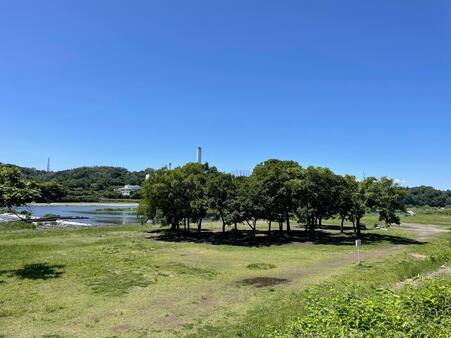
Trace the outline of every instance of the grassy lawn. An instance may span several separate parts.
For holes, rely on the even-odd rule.
[[[72,336],[101,337],[124,336],[128,337],[197,335],[202,336],[235,336],[240,332],[245,336],[253,336],[270,325],[279,325],[298,312],[302,297],[299,291],[345,274],[356,274],[355,249],[351,235],[332,235],[336,230],[326,230],[314,245],[301,237],[291,240],[280,238],[269,241],[263,237],[253,242],[233,241],[233,234],[229,234],[230,241],[221,241],[221,236],[194,237],[182,242],[178,237],[164,236],[152,228],[131,225],[127,226],[69,230],[4,230],[0,232],[0,336]],[[390,256],[399,259],[414,259],[404,252],[421,251],[429,256],[430,245],[416,242],[414,232],[399,228],[392,228],[385,231],[371,229],[362,249],[364,267],[370,269],[377,262]],[[396,280],[393,274],[387,273],[390,280]],[[263,222],[260,230],[267,228]],[[209,224],[213,229],[219,224]],[[423,267],[432,268],[434,264]]]

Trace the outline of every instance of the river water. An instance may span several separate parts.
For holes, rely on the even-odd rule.
[[[54,214],[62,216],[79,216],[88,217],[88,219],[77,219],[76,222],[95,225],[120,224],[124,224],[137,223],[136,212],[137,204],[104,204],[82,205],[75,204],[71,205],[35,205],[31,206],[32,217],[41,217],[47,214]]]

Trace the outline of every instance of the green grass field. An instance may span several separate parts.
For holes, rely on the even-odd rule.
[[[418,207],[412,208],[407,208],[408,210],[412,210],[417,214],[414,216],[407,216],[404,214],[400,214],[401,218],[401,223],[431,224],[437,225],[441,225],[451,229],[451,207],[449,206],[446,208]],[[369,214],[364,217],[361,221],[369,227],[373,227],[375,225],[383,225],[383,223],[378,220],[378,214]],[[333,224],[339,224],[341,220],[337,219],[326,220],[326,223]]]
[[[431,270],[446,262],[447,258],[432,260],[418,260],[413,253],[429,257],[449,246],[449,234],[426,233],[429,244],[420,243],[418,229],[393,227],[387,230],[368,230],[362,249],[363,265],[357,266],[352,234],[339,235],[335,229],[326,230],[315,244],[300,237],[292,240],[276,236],[270,241],[262,235],[255,240],[235,240],[231,232],[226,242],[220,235],[190,238],[184,241],[177,237],[160,235],[153,227],[127,226],[69,230],[4,230],[0,232],[0,336],[94,337],[223,336],[258,336],[282,326],[301,311],[303,299],[302,291],[316,285],[336,280],[361,279],[362,283],[378,285],[393,283],[421,272]],[[206,226],[217,229],[219,224],[211,224]],[[267,229],[263,222],[260,230]]]

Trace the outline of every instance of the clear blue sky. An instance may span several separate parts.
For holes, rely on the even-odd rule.
[[[87,165],[114,165],[136,170],[148,167],[160,167],[171,161],[176,166],[195,159],[195,146],[203,146],[205,160],[223,170],[252,169],[256,163],[269,158],[294,159],[302,165],[327,166],[339,173],[393,176],[409,186],[422,184],[451,189],[451,0],[307,1],[210,1],[183,0],[145,1],[0,1],[0,161],[44,169],[49,155],[54,170]]]

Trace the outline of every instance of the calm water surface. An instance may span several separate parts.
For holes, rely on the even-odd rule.
[[[124,224],[137,223],[136,212],[137,204],[98,204],[94,205],[35,205],[31,207],[32,215],[34,216],[41,217],[47,214],[56,214],[62,216],[79,216],[88,217],[88,219],[75,220],[78,222],[95,225],[106,224]],[[132,210],[118,210],[110,211],[100,210],[105,208],[112,209],[134,209]]]

